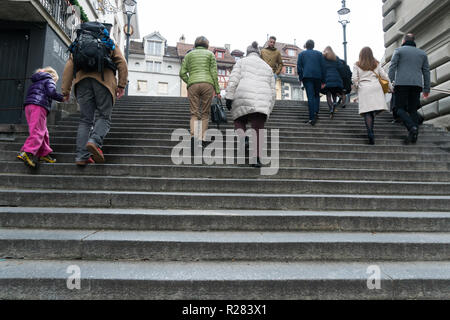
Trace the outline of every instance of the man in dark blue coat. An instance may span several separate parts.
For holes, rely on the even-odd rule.
[[[316,50],[313,50],[315,45],[313,40],[308,40],[305,45],[306,50],[301,52],[298,57],[297,66],[298,73],[300,82],[302,82],[307,94],[309,110],[309,121],[306,122],[313,126],[316,124],[318,116],[320,103],[320,93],[322,82],[324,82],[325,77],[324,70],[322,53]]]

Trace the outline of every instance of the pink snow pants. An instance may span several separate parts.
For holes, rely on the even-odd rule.
[[[40,106],[34,105],[27,105],[25,108],[25,112],[27,121],[29,128],[29,136],[21,150],[25,152],[30,153],[38,157],[43,157],[49,154],[54,151],[50,147],[49,139],[49,135],[47,127],[47,117],[48,111],[44,108]]]

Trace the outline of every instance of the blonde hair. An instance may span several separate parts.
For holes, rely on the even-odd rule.
[[[336,61],[337,59],[336,55],[330,46],[327,46],[324,50],[323,54],[327,60]]]
[[[36,73],[41,72],[49,73],[52,77],[56,84],[57,81],[58,83],[59,78],[58,74],[54,68],[47,66],[49,67],[46,67],[36,70]]]

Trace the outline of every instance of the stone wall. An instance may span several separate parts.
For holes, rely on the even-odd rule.
[[[383,0],[383,21],[384,39],[386,50],[384,60],[384,64],[387,66],[391,59],[395,49],[401,45],[403,35],[410,32],[416,35],[417,46],[427,52],[429,58],[431,73],[431,80],[432,90],[430,96],[427,100],[422,100],[422,108],[420,111],[428,123],[445,128],[450,129],[450,97],[448,93],[443,93],[436,90],[437,89],[450,90],[450,18],[450,1],[442,0]]]

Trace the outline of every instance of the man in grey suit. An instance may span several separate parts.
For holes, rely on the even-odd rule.
[[[406,34],[404,38],[402,46],[396,50],[393,56],[389,70],[389,77],[394,85],[394,97],[397,114],[403,122],[409,132],[406,143],[416,143],[418,138],[419,129],[419,117],[417,111],[420,107],[420,94],[423,90],[423,98],[428,98],[430,90],[430,69],[427,55],[423,50],[416,48],[415,37],[413,34]]]

